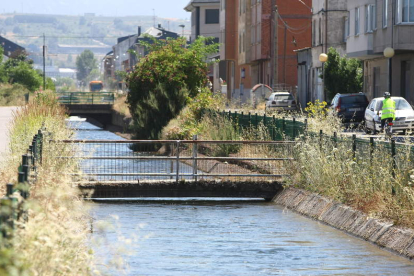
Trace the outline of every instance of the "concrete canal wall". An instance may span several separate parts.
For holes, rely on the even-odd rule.
[[[395,226],[389,221],[385,221],[372,218],[365,214],[348,206],[344,205],[310,192],[293,188],[287,188],[277,195],[273,201],[278,204],[306,216],[325,223],[333,227],[375,244],[381,247],[413,260],[414,254],[414,230]]]

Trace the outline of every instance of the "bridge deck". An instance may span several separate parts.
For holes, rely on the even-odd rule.
[[[194,181],[184,180],[177,182],[173,180],[151,181],[148,180],[144,181],[135,181],[133,182],[121,181],[87,182],[79,183],[79,187],[84,197],[91,198],[128,198],[151,197],[225,197],[248,198],[263,198],[269,201],[276,196],[279,192],[283,190],[283,186],[282,182],[274,181],[241,182],[205,180]]]

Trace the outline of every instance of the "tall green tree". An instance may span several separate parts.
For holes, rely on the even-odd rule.
[[[363,84],[363,80],[362,63],[357,59],[344,57],[340,57],[340,56],[337,50],[331,47],[328,52],[328,58],[324,70],[325,70],[324,83],[328,98],[331,99],[335,96],[336,93],[354,93],[362,91]]]
[[[88,50],[84,50],[76,59],[77,75],[77,79],[86,83],[89,75],[94,69],[98,69],[97,62],[92,51]]]
[[[12,84],[17,83],[24,85],[28,90],[33,91],[39,89],[42,84],[42,77],[37,71],[32,68],[33,60],[27,60],[26,55],[20,55],[14,58],[9,58],[6,62],[2,63],[3,55],[3,49],[4,48],[0,47],[0,82],[7,82]]]
[[[142,139],[158,139],[164,126],[180,112],[185,105],[188,97],[196,97],[200,87],[205,85],[207,78],[207,69],[208,65],[206,61],[209,54],[217,52],[218,48],[218,44],[210,43],[211,39],[201,37],[196,40],[187,48],[185,38],[172,39],[159,41],[154,39],[149,43],[144,45],[149,53],[146,57],[142,58],[133,71],[127,75],[126,82],[130,90],[127,101],[133,118],[133,125],[135,138]]]

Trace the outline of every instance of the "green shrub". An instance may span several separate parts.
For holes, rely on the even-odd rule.
[[[19,106],[24,104],[25,102],[25,95],[30,93],[28,92],[30,92],[26,87],[21,84],[0,84],[0,106]]]

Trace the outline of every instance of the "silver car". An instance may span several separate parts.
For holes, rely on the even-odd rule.
[[[414,128],[414,111],[410,104],[402,97],[391,97],[396,103],[396,118],[394,122],[393,128],[393,132],[401,131],[405,134],[407,130],[411,132]],[[375,98],[371,101],[366,109],[365,114],[365,132],[374,134],[380,131],[381,121],[381,115],[382,103],[385,97],[378,97],[380,98]]]
[[[291,110],[296,110],[297,108],[296,102],[292,94],[288,92],[273,92],[267,100],[266,103],[265,109],[266,111],[271,109],[280,110],[286,110],[284,111]]]

